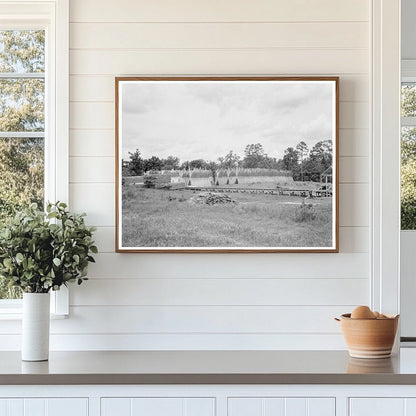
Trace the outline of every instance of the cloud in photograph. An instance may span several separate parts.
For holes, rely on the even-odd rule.
[[[318,140],[334,139],[334,87],[332,82],[312,81],[260,81],[256,82],[238,81],[223,82],[213,81],[147,81],[145,82],[125,82],[121,83],[122,101],[122,157],[128,159],[128,153],[138,148],[145,158],[156,156],[163,158],[172,155],[179,157],[181,161],[196,159],[214,160],[232,150],[242,156],[246,145],[253,143],[262,143],[265,151],[271,157],[282,158],[285,148],[294,146],[303,139],[311,148]]]

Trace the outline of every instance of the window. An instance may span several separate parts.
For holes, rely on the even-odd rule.
[[[402,83],[401,92],[401,230],[416,230],[416,77],[405,77]]]
[[[41,206],[46,201],[68,201],[68,14],[68,0],[54,0],[47,2],[33,0],[29,2],[21,0],[0,0],[0,194],[0,221],[21,205],[36,202]],[[18,311],[21,307],[20,294],[18,290],[5,287],[0,278],[0,314]],[[67,313],[67,292],[64,290],[53,295],[53,312],[61,314]]]
[[[0,30],[0,185],[0,221],[12,215],[14,211],[33,202],[43,207],[44,201],[44,159],[45,137],[45,30]],[[19,289],[12,287],[7,287],[0,277],[0,299],[9,298],[21,298],[21,293]]]

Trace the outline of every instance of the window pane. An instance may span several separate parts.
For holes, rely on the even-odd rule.
[[[401,98],[401,113],[402,117],[411,117],[416,116],[416,83],[402,83],[401,93],[402,97]]]
[[[44,138],[0,138],[0,222],[11,216],[14,212],[35,201],[41,207],[44,201]],[[7,286],[5,282],[0,277],[0,299],[9,298],[15,299],[21,297],[21,292],[19,289]]]
[[[401,152],[402,164],[406,164],[408,162],[416,160],[416,126],[414,127],[401,127]]]
[[[43,206],[44,182],[44,138],[0,138],[0,220],[13,214],[13,211],[34,202],[38,203],[40,207]]]
[[[414,127],[402,127],[401,132],[401,160],[402,164],[401,171],[401,230],[416,230],[416,126]]]
[[[44,72],[45,68],[45,31],[11,30],[0,30],[0,72],[35,73]]]
[[[44,131],[44,80],[38,79],[0,79],[0,131]]]

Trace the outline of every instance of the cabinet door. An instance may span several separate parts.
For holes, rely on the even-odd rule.
[[[349,416],[356,416],[412,416],[416,415],[416,398],[350,398],[350,409]]]
[[[83,416],[88,416],[88,399],[84,398],[32,398],[23,399],[0,399],[0,416]]]
[[[228,416],[335,416],[335,398],[230,398],[228,401]]]
[[[101,416],[211,416],[215,415],[215,398],[101,398]]]

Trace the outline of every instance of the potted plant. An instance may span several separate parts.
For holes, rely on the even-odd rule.
[[[41,361],[49,359],[50,290],[59,290],[62,285],[67,286],[69,282],[76,282],[80,285],[86,278],[88,264],[95,261],[91,254],[98,252],[92,237],[94,229],[86,226],[84,222],[85,214],[77,215],[69,212],[65,203],[59,203],[53,204],[49,203],[46,208],[46,213],[39,210],[35,203],[20,211],[0,225],[0,276],[11,286],[19,287],[23,292],[23,324],[22,361]]]

